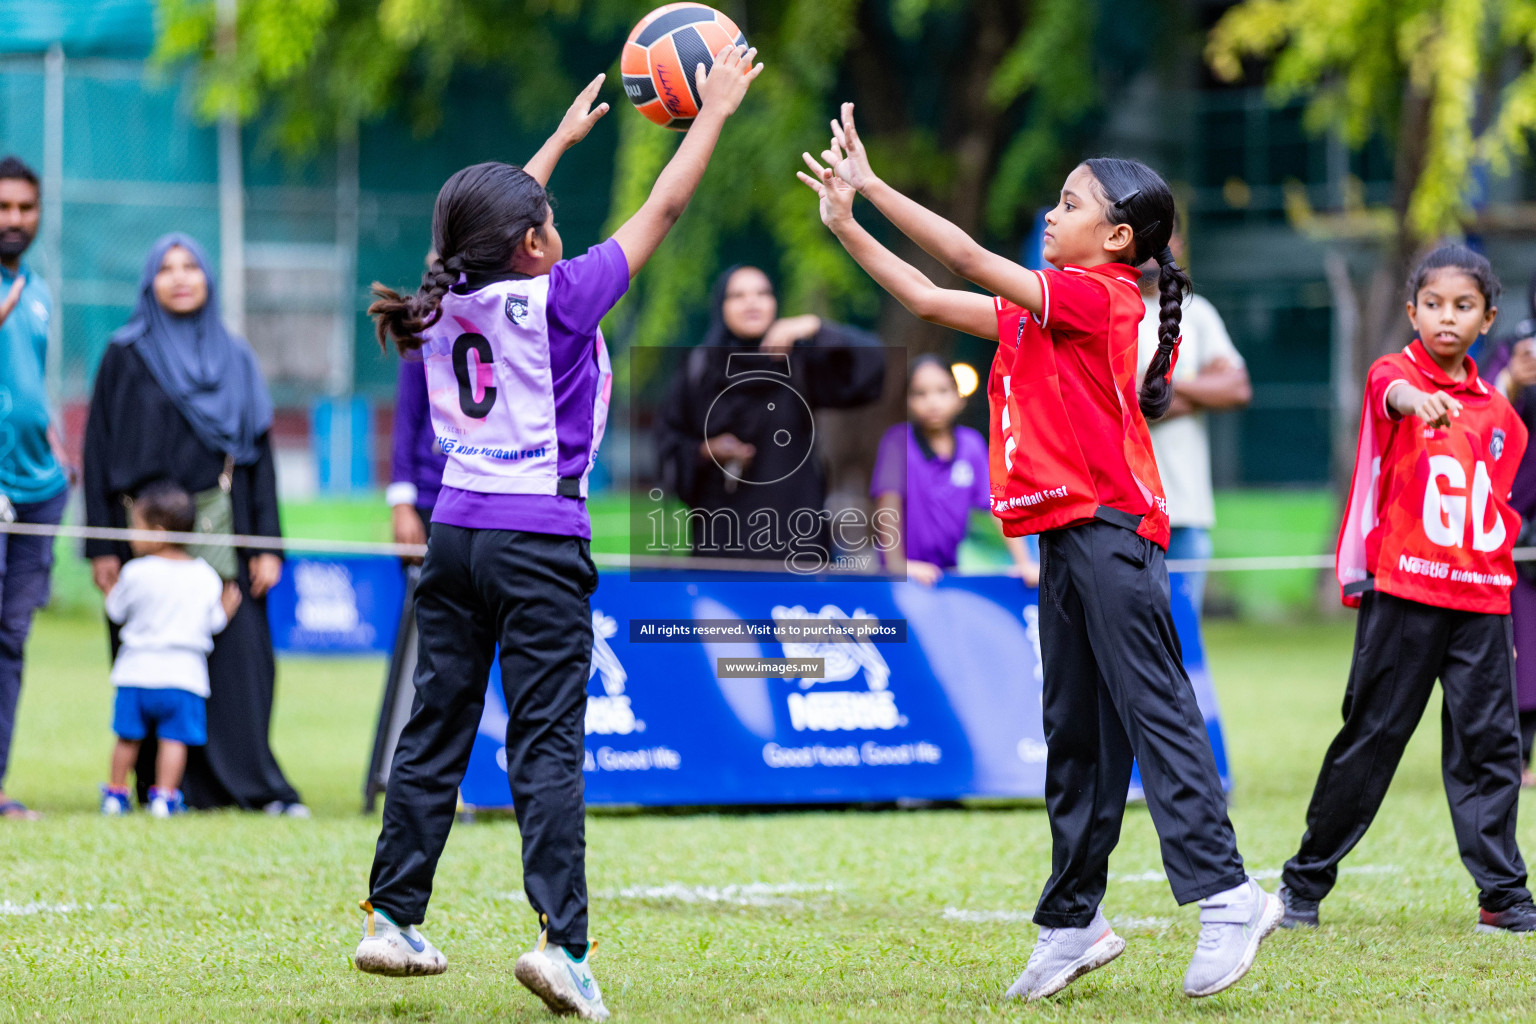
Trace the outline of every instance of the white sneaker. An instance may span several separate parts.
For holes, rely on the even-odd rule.
[[[1200,901],[1201,930],[1196,949],[1184,981],[1184,992],[1189,997],[1201,997],[1216,994],[1240,980],[1252,966],[1261,942],[1278,928],[1285,913],[1284,903],[1278,896],[1267,893],[1250,877],[1243,885]]]
[[[272,801],[263,806],[262,810],[269,816],[284,816],[301,819],[308,819],[312,816],[310,809],[302,803],[285,803],[281,801]]]
[[[1126,942],[1113,931],[1099,908],[1086,928],[1041,928],[1038,940],[1024,971],[1005,994],[1005,998],[1033,1001],[1055,994],[1083,975],[1107,964],[1123,952]]]
[[[517,981],[541,998],[553,1013],[567,1015],[573,1014],[585,1020],[606,1021],[610,1016],[590,967],[590,959],[596,943],[589,944],[586,955],[579,961],[571,957],[565,947],[547,944],[547,931],[542,931],[534,950],[521,955],[516,962],[514,972]]]
[[[419,933],[414,925],[401,928],[383,912],[375,909],[367,900],[359,903],[365,913],[364,935],[356,950],[354,958],[357,969],[363,972],[396,977],[442,974],[447,969],[446,957]]]

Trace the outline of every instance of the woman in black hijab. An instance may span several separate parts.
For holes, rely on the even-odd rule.
[[[219,488],[228,489],[235,534],[277,536],[281,534],[269,433],[273,407],[252,349],[223,326],[214,283],[201,247],[187,235],[171,234],[158,239],[146,261],[136,308],[128,324],[113,335],[97,373],[84,442],[84,499],[90,527],[125,527],[127,503],[149,482],[171,479],[193,495]],[[182,788],[188,805],[197,808],[232,806],[305,817],[309,813],[275,761],[268,742],[275,676],[275,663],[264,597],[281,576],[282,561],[278,551],[241,550],[228,568],[241,587],[243,602],[209,654],[208,744],[191,750]],[[131,553],[126,543],[92,540],[85,543],[97,586],[106,591]],[[155,743],[142,744],[138,775],[141,804],[153,774]],[[116,630],[108,625],[115,653]]]
[[[663,475],[669,489],[696,512],[691,530],[694,555],[779,560],[799,554],[798,565],[815,567],[832,553],[830,528],[825,514],[826,476],[815,450],[814,412],[819,409],[852,408],[878,401],[883,388],[886,351],[875,336],[810,315],[779,319],[777,298],[767,274],[753,266],[734,266],[723,273],[715,285],[710,328],[702,344],[689,353],[664,410],[659,441]]]

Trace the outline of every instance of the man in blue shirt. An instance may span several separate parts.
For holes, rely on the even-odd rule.
[[[45,383],[45,361],[52,300],[45,282],[20,259],[37,233],[40,216],[40,191],[36,174],[16,157],[0,158],[0,518],[26,523],[58,525],[68,494],[67,478],[55,454]],[[34,612],[48,600],[53,554],[52,538],[0,534],[0,819],[35,818],[35,814],[6,795],[3,789],[21,683],[24,648]]]

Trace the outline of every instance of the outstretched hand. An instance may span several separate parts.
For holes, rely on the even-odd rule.
[[[1436,391],[1418,395],[1412,401],[1412,413],[1431,427],[1448,428],[1453,417],[1459,416],[1462,409],[1462,402],[1444,392]]]
[[[584,139],[591,129],[611,108],[606,101],[592,106],[605,79],[605,73],[600,73],[579,93],[564,115],[556,131],[556,135],[568,149]]]
[[[841,120],[831,120],[832,139],[828,150],[821,154],[839,178],[855,189],[861,191],[877,179],[870,165],[868,155],[856,129],[854,118],[854,103],[846,102],[841,105]]]
[[[819,215],[824,225],[835,230],[840,225],[852,219],[852,208],[856,190],[829,167],[823,167],[807,152],[801,156],[813,174],[797,170],[797,177],[819,195]]]
[[[752,65],[758,49],[730,45],[714,55],[714,68],[707,72],[702,62],[696,66],[696,81],[701,102],[701,114],[707,111],[727,117],[735,112],[753,80],[762,72],[764,64]]]

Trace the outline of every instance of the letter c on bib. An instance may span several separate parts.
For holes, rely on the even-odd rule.
[[[484,384],[481,400],[475,400],[475,386],[482,373],[471,374],[467,355],[472,351],[478,356],[479,370],[483,373],[493,365],[494,355],[488,340],[479,333],[466,333],[459,336],[454,343],[452,357],[455,376],[459,386],[459,398],[461,409],[466,416],[478,419],[486,418],[497,399],[497,387],[488,383]]]

